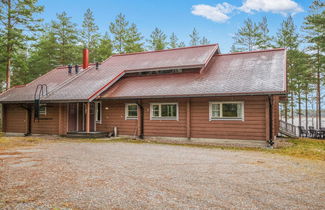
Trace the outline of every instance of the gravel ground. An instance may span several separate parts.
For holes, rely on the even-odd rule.
[[[23,209],[36,208],[40,209],[59,208],[88,209],[164,209],[168,208],[186,209],[190,208],[197,209],[217,208],[230,209],[325,209],[325,163],[320,161],[312,161],[250,151],[235,151],[179,146],[152,144],[112,143],[61,142],[48,144],[44,143],[34,147],[13,150],[0,154],[0,208],[7,209]]]

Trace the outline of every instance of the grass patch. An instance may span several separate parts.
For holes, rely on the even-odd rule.
[[[311,139],[302,138],[300,139],[291,139],[287,141],[293,144],[290,146],[281,148],[277,148],[272,150],[267,150],[267,152],[275,153],[278,154],[287,155],[295,157],[311,159],[316,160],[321,160],[325,161],[325,140],[321,140]]]
[[[295,157],[308,159],[315,160],[320,160],[325,161],[325,140],[307,139],[301,138],[303,139],[291,139],[285,140],[290,143],[290,146],[281,147],[272,149],[265,148],[261,148],[232,146],[217,145],[205,144],[185,143],[171,142],[164,142],[146,141],[140,140],[122,139],[110,140],[106,142],[116,142],[135,143],[140,144],[144,143],[157,144],[161,144],[179,146],[195,147],[211,149],[235,150],[240,151],[253,151],[277,154]],[[95,142],[103,142],[102,140]]]
[[[12,148],[24,146],[33,146],[38,144],[44,140],[42,138],[32,137],[6,137],[2,136],[1,138],[0,136],[0,151]]]

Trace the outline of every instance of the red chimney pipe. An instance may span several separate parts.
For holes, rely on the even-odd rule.
[[[86,48],[84,48],[83,51],[83,69],[84,69],[88,68],[89,64],[89,50]]]

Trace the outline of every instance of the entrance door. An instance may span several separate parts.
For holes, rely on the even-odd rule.
[[[68,130],[69,132],[73,132],[77,131],[77,103],[69,103],[68,106]]]

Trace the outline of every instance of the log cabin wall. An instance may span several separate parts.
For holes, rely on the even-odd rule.
[[[267,108],[268,102],[266,96],[244,96],[242,97],[217,97],[191,98],[189,103],[187,98],[152,99],[143,99],[142,102],[144,109],[144,136],[147,137],[155,136],[160,137],[184,137],[201,138],[233,139],[254,140],[268,140],[268,136],[267,131],[269,127],[267,116]],[[138,120],[125,120],[125,103],[136,103],[136,100],[106,100],[102,102],[103,111],[102,124],[97,124],[97,131],[112,131],[115,125],[118,129],[119,135],[133,135],[135,136],[139,134],[139,125]],[[209,102],[213,101],[217,102],[228,101],[244,101],[244,120],[209,120]],[[178,103],[178,120],[150,120],[150,103]],[[277,121],[274,121],[274,134],[276,131]],[[190,110],[190,114],[187,116],[187,110]],[[276,109],[273,115],[276,117]],[[188,132],[188,126],[191,126]],[[278,102],[274,101],[274,105]],[[186,119],[190,116],[190,120]],[[190,104],[190,109],[187,105]]]

